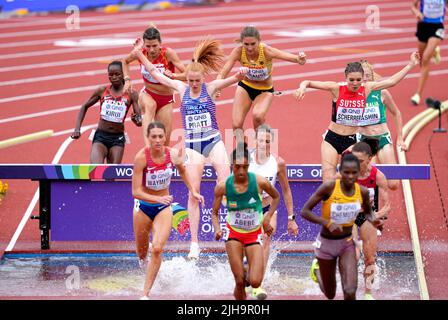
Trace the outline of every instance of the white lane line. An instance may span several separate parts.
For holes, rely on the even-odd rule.
[[[25,226],[27,222],[30,218],[31,214],[35,207],[39,198],[39,187],[38,187],[31,201],[20,222],[18,226],[5,251],[12,251]],[[68,147],[73,140],[69,136],[61,145],[51,163],[56,165],[60,160]],[[81,128],[81,133],[83,133],[87,130],[93,126],[86,126]],[[73,132],[73,129],[70,131]],[[57,134],[58,136],[61,134]]]
[[[301,50],[306,52],[306,53],[314,51],[327,50],[331,47],[332,49],[345,48],[380,45],[395,44],[399,41],[402,43],[415,42],[415,37],[409,37],[405,38],[394,38],[382,40],[375,40],[355,42],[351,41],[352,42],[341,43],[325,46],[322,45],[306,47],[302,47]],[[38,77],[32,77],[24,79],[11,80],[7,81],[0,82],[0,86],[16,85],[21,84],[55,80],[60,79],[64,79],[76,77],[93,76],[106,73],[104,69],[98,69],[96,70],[87,70],[82,72],[66,73],[54,75]],[[282,62],[275,62],[275,67],[286,65],[290,65],[290,63]],[[131,65],[131,71],[140,70],[139,66]],[[269,40],[267,43],[272,44]],[[235,34],[231,34],[233,38]],[[190,60],[186,60],[183,62],[187,62]],[[292,51],[291,49],[286,51]]]
[[[395,50],[376,52],[369,52],[353,54],[344,55],[330,56],[313,59],[308,59],[307,63],[312,64],[331,61],[350,60],[362,58],[374,57],[381,56],[388,56],[413,52],[416,48],[404,48]],[[86,91],[95,89],[99,85],[94,85],[92,86],[88,86],[58,90],[43,92],[11,97],[0,99],[0,104],[3,104],[30,99],[45,97],[64,94],[71,93]],[[303,78],[303,72],[298,74],[292,74],[284,76],[274,77],[273,79],[283,80],[286,79]],[[439,46],[443,49],[448,49],[448,44],[443,46]],[[134,83],[142,83],[142,79],[137,81],[134,81]],[[276,65],[279,66],[280,64]]]
[[[0,119],[0,124],[5,123],[33,118],[50,115],[52,114],[79,110],[80,106],[74,106],[72,107],[68,107],[51,110],[47,111],[8,118]],[[315,76],[318,75],[323,75],[338,74],[342,72],[341,67],[336,69],[332,69],[322,70],[314,72],[304,73],[302,78]],[[384,63],[380,63],[374,64],[374,68],[377,69],[385,68],[398,65],[402,65],[408,61],[398,61],[400,62]],[[223,100],[218,100],[215,102],[217,106],[226,105],[233,103],[233,98],[229,99]],[[448,74],[448,70],[438,70],[436,71],[431,71],[431,76],[439,76],[443,75]],[[53,133],[53,137],[61,135],[69,134],[73,132],[74,128]],[[282,95],[289,95],[297,89],[290,89],[288,90],[280,90]],[[407,75],[405,79],[416,78],[420,76],[420,73],[413,73]],[[175,107],[173,110],[174,113],[179,113],[180,109]],[[86,128],[92,128],[98,125],[93,123],[92,125],[86,126]],[[318,90],[312,89],[307,89],[307,92],[312,92]],[[448,57],[446,58],[442,58],[442,61],[448,61]],[[127,122],[130,119],[126,119]],[[281,79],[275,79],[278,80],[283,80]]]
[[[309,7],[331,5],[336,3],[333,0],[317,1],[312,2],[308,1],[298,3],[296,2],[283,2],[279,1],[272,5],[272,0],[269,0],[270,4],[260,4],[254,2],[248,5],[228,6],[220,6],[216,7],[187,9],[166,11],[135,11],[131,13],[126,13],[110,17],[122,19],[138,19],[140,18],[147,19],[149,13],[152,19],[173,16],[187,16],[193,14],[213,13],[212,14],[240,11],[249,11],[261,9],[285,9],[299,7]],[[52,24],[66,25],[66,17],[41,20],[34,19],[34,17],[30,17],[31,20],[16,22],[0,25],[0,29],[25,27]],[[83,21],[88,22],[104,22],[104,20],[107,15],[101,14],[86,17],[82,17]],[[350,4],[359,4],[364,2],[362,1],[346,0],[339,0],[338,3],[340,5],[345,3]],[[386,2],[390,2],[387,0],[376,0],[375,4]],[[368,4],[372,2],[369,0],[364,0]]]
[[[347,7],[342,6],[326,8],[324,7],[309,9],[305,9],[301,8],[296,10],[274,11],[269,11],[269,17],[300,16],[308,14],[321,14],[329,12],[347,12]],[[65,24],[58,28],[30,31],[20,31],[16,32],[0,33],[0,38],[33,37],[31,36],[41,35],[60,34],[67,33],[67,29],[63,27]],[[209,17],[200,17],[201,24],[205,21],[223,21],[239,19],[243,19],[247,21],[248,19],[265,18],[267,13],[265,10],[261,12],[240,14],[222,15],[213,14]],[[94,31],[116,29],[128,27],[141,27],[149,25],[147,21],[134,21],[130,22],[117,24],[118,23],[113,23],[97,26],[82,27],[81,29],[72,31],[73,32],[77,32]],[[389,3],[381,4],[381,9],[400,8],[407,8],[410,6],[405,3],[400,3]],[[199,19],[193,17],[188,19],[182,19],[181,24],[197,24]],[[365,4],[361,5],[354,5],[350,7],[351,12],[358,10],[365,12],[366,6]],[[167,20],[173,24],[179,24],[179,19]],[[318,16],[314,18],[318,21]],[[166,24],[167,19],[164,19]],[[237,10],[232,12],[238,12]]]
[[[56,46],[64,44],[64,48],[51,49],[7,54],[0,55],[0,60],[5,60],[43,56],[57,55],[86,52],[94,52],[99,50],[129,48],[130,51],[133,42],[138,35],[136,32],[132,36],[125,38],[120,38],[116,39],[115,44],[109,44],[113,42],[106,36],[100,35],[94,38],[90,38],[75,40],[58,40],[52,44]],[[322,30],[327,30],[329,36],[319,35],[319,39],[328,38],[333,38],[334,35],[342,35],[346,37],[357,35],[366,35],[363,24],[358,24],[354,24],[342,26],[340,25],[332,27],[326,26],[314,26],[313,29],[301,29],[293,26],[289,27],[292,31],[282,31],[286,28],[284,24],[274,29],[263,30],[263,34],[274,34],[274,36],[280,36],[295,39],[305,31],[313,30],[317,29]],[[198,36],[193,37],[177,38],[164,38],[164,42],[169,44],[189,42],[189,48],[177,48],[175,52],[191,52],[195,49],[191,45],[198,40]],[[383,23],[383,27],[387,25],[395,25],[413,22],[413,19],[403,19]],[[220,40],[237,38],[234,32],[224,34],[216,34],[213,36]],[[360,31],[355,34],[341,34],[337,32],[342,28]],[[389,34],[391,33],[404,32],[403,28],[389,31],[385,27],[379,31]],[[414,28],[407,28],[406,33],[415,29]],[[231,44],[226,44],[223,48],[227,48]],[[280,43],[285,43],[284,38]],[[301,39],[305,38],[302,34]],[[304,24],[306,21],[301,20]],[[265,42],[273,41],[272,39]]]

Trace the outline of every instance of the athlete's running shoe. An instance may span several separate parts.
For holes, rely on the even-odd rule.
[[[252,294],[251,294],[254,299],[263,300],[267,298],[267,294],[265,290],[263,288],[259,287],[257,288],[253,288],[252,290]]]
[[[364,300],[377,300],[371,295],[373,294],[367,293],[364,295]]]
[[[411,97],[411,102],[415,105],[419,105],[420,103],[420,95],[417,93],[415,94]]]
[[[311,266],[310,272],[310,276],[313,281],[317,283],[318,283],[318,281],[317,277],[316,272],[319,268],[318,260],[316,259],[314,259]]]
[[[188,255],[188,258],[191,259],[197,259],[199,258],[200,250],[198,243],[194,242],[192,242],[190,247],[190,251]]]

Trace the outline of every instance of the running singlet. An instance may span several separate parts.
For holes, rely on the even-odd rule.
[[[234,230],[241,233],[247,233],[256,231],[261,228],[263,220],[262,202],[259,193],[255,174],[250,172],[248,174],[249,183],[246,192],[242,193],[237,193],[234,187],[234,176],[233,174],[227,178],[226,183],[227,211],[228,209],[227,220],[228,225]]]
[[[167,61],[166,54],[167,48],[163,47],[162,46],[159,56],[153,61],[151,61],[154,66],[159,72],[163,74],[165,70],[169,70],[174,73],[175,71],[175,67],[172,63]],[[159,82],[152,77],[143,64],[140,63],[141,72],[144,82],[148,83],[159,84]],[[147,56],[147,52],[146,49],[143,49],[143,53]]]
[[[428,23],[444,23],[445,14],[446,6],[446,0],[421,0],[420,3],[420,10],[424,16],[423,21],[423,22]]]
[[[333,101],[332,108],[332,121],[338,124],[349,126],[359,126],[363,116],[366,104],[365,89],[364,85],[361,86],[357,92],[350,92],[346,83],[342,83],[339,87],[339,95],[337,101]]]
[[[131,105],[129,97],[127,94],[115,97],[110,91],[110,86],[104,92],[100,99],[100,116],[103,120],[116,123],[124,123],[125,118],[128,111]]]
[[[349,227],[353,225],[358,214],[361,210],[362,202],[362,197],[360,187],[358,183],[355,183],[355,191],[352,197],[347,196],[342,192],[340,184],[340,179],[336,179],[334,189],[331,195],[328,199],[323,201],[322,206],[322,217],[326,219],[331,219],[334,223],[342,225],[344,227]]]
[[[246,78],[252,81],[263,81],[269,78],[271,74],[272,70],[272,61],[267,61],[264,52],[264,46],[261,42],[258,49],[259,53],[258,60],[255,62],[250,62],[246,54],[246,49],[242,46],[242,50],[240,62],[243,67],[248,67],[249,69],[248,73],[246,74]],[[250,85],[244,81],[242,81],[247,85]]]
[[[366,104],[362,119],[359,124],[359,126],[367,126],[377,124],[386,123],[386,107],[382,101],[382,97],[381,90],[371,91],[371,94],[367,97]]]
[[[181,115],[184,131],[185,129],[185,138],[186,142],[192,142],[205,141],[219,135],[219,130],[216,118],[216,105],[208,93],[204,82],[202,85],[200,96],[194,99],[190,97],[190,87],[187,87],[184,94],[180,108]]]
[[[170,151],[168,148],[165,148],[165,160],[163,163],[159,164],[154,163],[151,156],[149,147],[145,148],[145,153],[147,165],[143,172],[143,185],[147,188],[154,191],[158,191],[166,189],[169,187],[173,173],[173,169],[174,165],[171,160]]]
[[[371,205],[373,206],[374,204],[375,190],[377,186],[376,182],[376,178],[378,170],[375,166],[371,165],[371,171],[369,176],[363,179],[359,179],[357,180],[358,184],[367,188],[368,188],[369,192],[369,197]]]
[[[249,160],[250,162],[249,167],[249,171],[262,176],[266,178],[270,182],[273,187],[275,187],[278,170],[278,164],[276,159],[271,153],[267,162],[263,164],[257,164],[255,157],[256,151],[254,148],[250,153]],[[264,190],[261,197],[265,198],[270,197]]]

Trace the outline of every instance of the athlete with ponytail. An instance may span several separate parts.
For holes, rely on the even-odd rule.
[[[170,136],[172,128],[172,115],[174,100],[174,92],[172,88],[162,83],[152,76],[141,61],[134,55],[130,53],[123,61],[123,70],[125,83],[124,90],[132,89],[132,86],[129,69],[129,64],[136,60],[140,61],[140,71],[144,82],[144,86],[139,95],[139,105],[141,106],[143,115],[143,128],[147,128],[148,124],[155,120],[162,122],[166,129],[166,145],[170,145]],[[184,75],[185,67],[174,50],[168,47],[163,47],[160,32],[153,23],[143,34],[143,44],[141,49],[143,54],[154,66],[158,70],[169,78],[184,80]],[[145,144],[148,143],[146,132],[143,132]],[[179,73],[176,73],[176,67]]]
[[[205,161],[209,160],[216,171],[218,183],[224,181],[230,174],[229,161],[216,118],[216,106],[213,97],[216,92],[243,79],[249,69],[241,67],[234,76],[205,83],[204,76],[211,71],[218,71],[221,66],[222,59],[224,55],[219,42],[210,38],[206,38],[198,43],[194,51],[192,62],[186,68],[185,74],[187,83],[178,80],[174,80],[161,73],[147,58],[141,51],[143,44],[142,40],[137,39],[132,55],[139,59],[154,79],[166,86],[179,93],[182,100],[180,108],[185,139],[187,175],[195,190],[200,190]],[[189,193],[188,208],[192,243],[188,257],[198,259],[200,250],[198,243],[199,209],[199,202]]]
[[[356,142],[356,134],[363,119],[364,112],[366,107],[366,99],[372,91],[385,89],[394,86],[400,82],[412,68],[419,64],[419,54],[415,52],[411,54],[410,62],[404,68],[389,78],[379,81],[370,81],[364,82],[364,71],[361,62],[349,63],[345,70],[346,82],[342,83],[327,81],[326,82],[305,80],[301,82],[300,87],[296,90],[295,96],[298,101],[302,100],[305,94],[307,88],[311,88],[328,91],[332,94],[332,116],[330,124],[324,136],[321,146],[322,176],[324,181],[334,178],[339,157],[344,151]]]

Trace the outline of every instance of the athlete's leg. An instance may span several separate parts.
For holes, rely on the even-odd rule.
[[[231,270],[233,274],[235,281],[234,296],[236,300],[246,300],[245,284],[243,262],[243,257],[244,251],[243,244],[240,242],[235,240],[231,240],[226,242],[225,246],[229,261]]]
[[[225,181],[230,174],[230,162],[226,151],[225,146],[223,141],[219,141],[213,148],[209,153],[209,157],[210,161],[216,172],[217,176],[217,183]]]
[[[384,164],[394,164],[398,163],[396,161],[394,149],[392,144],[388,144],[378,151],[377,156],[379,163]],[[389,189],[393,190],[397,190],[399,186],[399,180],[387,180]]]
[[[152,249],[151,258],[148,267],[145,281],[144,290],[144,294],[146,297],[149,293],[152,287],[161,265],[162,259],[163,249],[169,237],[171,231],[172,225],[172,211],[171,206],[169,206],[163,210],[154,218],[152,231],[153,235],[152,242]]]
[[[331,144],[324,140],[321,145],[321,153],[322,173],[322,177],[323,181],[326,181],[330,179],[334,179],[335,173],[336,175],[337,170],[336,170],[339,158],[339,156],[336,150]]]
[[[232,124],[237,143],[244,141],[244,132],[243,128],[245,119],[250,109],[252,102],[246,90],[240,86],[237,87],[235,94],[232,112]]]
[[[93,164],[103,164],[105,159],[107,158],[108,151],[107,147],[103,144],[98,142],[96,142],[92,144],[92,146],[90,156],[90,163]]]
[[[141,107],[142,113],[142,123],[143,133],[145,145],[148,145],[147,130],[148,126],[154,119],[156,111],[156,103],[154,99],[146,92],[144,90],[140,92],[139,97],[139,106]]]
[[[429,75],[430,63],[432,56],[433,58],[435,48],[440,45],[441,41],[441,39],[436,37],[432,37],[428,39],[428,42],[422,56],[421,57],[421,74],[419,80],[418,88],[417,92],[420,96],[421,97],[427,80]]]
[[[157,110],[155,117],[155,120],[159,121],[165,125],[166,133],[166,140],[165,145],[169,146],[170,144],[170,139],[172,128],[172,121],[173,103],[170,103]]]
[[[255,245],[245,246],[245,254],[247,258],[249,271],[248,280],[253,289],[260,287],[263,279],[264,274],[263,251],[261,244],[253,244]]]
[[[151,230],[153,224],[151,219],[145,214],[141,210],[137,211],[134,208],[133,215],[133,224],[134,234],[136,242],[136,251],[137,255],[140,260],[146,260],[149,244],[149,234]]]
[[[376,272],[376,267],[375,263],[377,248],[377,230],[369,221],[365,221],[360,228],[360,236],[363,243],[363,248],[365,267],[364,275],[365,285],[365,294],[371,294],[374,280]]]
[[[266,234],[263,234],[263,258],[264,262],[263,264],[264,268],[264,272],[266,272],[267,265],[269,260],[270,250],[271,240],[271,236],[267,236]],[[273,235],[275,234],[277,225],[277,212],[275,212],[272,217],[270,223],[273,229],[272,234]]]
[[[357,283],[358,279],[357,274],[358,274],[356,258],[354,248],[353,250],[347,249],[339,258],[339,271],[341,276],[342,288],[344,296],[344,300],[356,300]]]
[[[265,123],[266,115],[272,102],[273,98],[273,93],[269,92],[263,92],[255,98],[254,102],[253,113],[253,128],[255,129],[260,125]]]
[[[319,266],[319,268],[316,272],[317,279],[321,290],[328,299],[334,299],[336,292],[336,266],[337,260],[335,259],[329,260],[317,258]]]
[[[201,184],[205,161],[205,158],[199,153],[194,150],[186,148],[186,154],[188,158],[186,165],[186,173],[187,177],[191,184],[194,189],[199,192]],[[199,219],[200,219],[199,203],[189,192],[188,203],[188,212],[190,227],[191,238],[192,246],[197,246],[198,244]],[[198,258],[199,251],[197,254],[192,254],[195,252],[191,252],[190,258]]]
[[[114,146],[109,150],[108,159],[108,163],[113,164],[121,164],[124,152],[124,147],[118,146]]]

